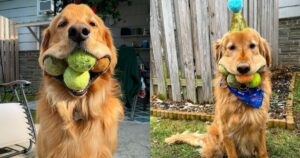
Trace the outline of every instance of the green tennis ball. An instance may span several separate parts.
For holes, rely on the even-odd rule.
[[[241,85],[236,79],[234,75],[230,74],[227,76],[227,84],[232,87],[235,88],[239,88]]]
[[[226,69],[223,65],[219,65],[218,67],[218,71],[222,73],[223,75],[227,76],[228,75],[228,71]]]
[[[254,88],[259,86],[261,82],[261,77],[259,73],[255,73],[253,78],[250,82],[245,85],[250,88]]]
[[[75,91],[79,91],[84,89],[88,84],[90,79],[90,75],[88,71],[86,71],[82,73],[77,72],[72,69],[68,67],[65,71],[63,76],[64,80],[64,82],[68,88],[69,88]]]
[[[65,62],[65,61],[49,56],[44,59],[44,70],[50,75],[54,76],[58,76],[63,74],[67,66]]]
[[[89,70],[94,66],[96,62],[96,58],[92,56],[92,55],[85,52],[81,50],[74,50],[67,58],[67,62],[69,66],[70,67],[75,71],[80,72],[84,72]]]

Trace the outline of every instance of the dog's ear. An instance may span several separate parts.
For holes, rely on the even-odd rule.
[[[106,43],[111,52],[111,61],[109,71],[112,73],[114,73],[114,69],[117,63],[117,53],[116,49],[114,45],[113,39],[109,29],[105,27],[103,37],[104,35],[103,39],[107,42]]]
[[[50,37],[50,33],[49,28],[47,28],[44,30],[43,37],[40,48],[40,54],[38,60],[41,68],[43,69],[43,60],[44,56],[43,53],[48,49],[49,45]]]
[[[49,28],[47,28],[44,30],[43,37],[41,44],[40,52],[42,53],[47,50],[49,46],[50,34]]]
[[[269,68],[271,65],[271,51],[270,47],[268,43],[264,38],[260,38],[259,46],[259,50],[262,55],[263,56],[265,57],[267,65]]]
[[[223,40],[219,39],[218,40],[214,42],[213,46],[214,50],[214,55],[215,63],[217,64],[222,57],[223,53],[221,52],[223,51],[222,48],[222,41]]]

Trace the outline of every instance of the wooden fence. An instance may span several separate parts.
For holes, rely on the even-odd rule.
[[[212,45],[214,41],[222,37],[224,33],[228,32],[230,23],[231,14],[227,7],[227,0],[150,0],[150,18],[151,40],[152,45],[151,54],[151,91],[152,95],[158,95],[166,97],[176,101],[187,100],[196,103],[209,102],[213,101],[212,83],[214,68],[212,57]],[[272,49],[272,56],[273,64],[277,65],[278,61],[278,0],[244,0],[243,14],[250,27],[254,28],[269,42]]]
[[[16,30],[15,23],[12,21],[4,17],[0,16],[0,83],[3,82],[7,82],[18,79],[19,77],[19,63],[18,44],[18,34]]]

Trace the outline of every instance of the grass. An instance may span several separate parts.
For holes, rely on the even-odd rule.
[[[295,83],[294,98],[295,107],[294,108],[295,112],[300,113],[300,77],[297,77],[296,75]]]
[[[30,110],[32,117],[34,123],[36,123],[36,110]]]
[[[300,76],[296,76],[295,82],[294,93],[294,107],[293,111],[294,109],[293,113],[294,112],[295,125],[299,133],[300,133]]]
[[[204,132],[205,130],[205,123],[201,122],[191,121],[188,122],[184,121],[179,121],[161,120],[155,117],[151,117],[150,122],[150,133],[151,153],[151,157],[155,158],[159,158],[180,157],[180,158],[187,157],[191,158],[195,157],[199,157],[199,155],[197,149],[189,145],[184,144],[180,145],[176,145],[170,146],[165,143],[164,144],[164,139],[170,135],[178,133],[183,132],[188,129],[191,131],[195,131]]]
[[[12,102],[10,101],[12,97],[13,101],[16,101],[17,100],[15,96],[16,95],[12,93],[10,94],[4,94],[6,95],[2,94],[0,96],[1,100],[0,101],[3,102]],[[26,97],[29,102],[32,101],[37,100],[37,96],[35,95],[26,95]],[[21,100],[23,100],[23,96],[21,95],[19,96]]]
[[[170,146],[164,143],[164,139],[169,136],[173,134],[180,133],[186,130],[194,131],[198,131],[201,133],[205,133],[205,126],[206,126],[204,122],[196,121],[190,121],[168,120],[163,120],[155,117],[151,117],[150,122],[151,129],[150,133],[151,141],[150,140],[151,146],[151,157],[158,158],[180,157],[181,158],[194,158],[199,157],[198,148],[193,147],[185,144],[179,144]],[[280,157],[291,158],[300,157],[300,136],[291,131],[280,129],[269,129],[267,132],[267,145],[270,158],[282,158]]]

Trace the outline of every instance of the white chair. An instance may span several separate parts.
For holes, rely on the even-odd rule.
[[[34,125],[28,104],[28,102],[24,90],[24,86],[28,86],[31,84],[29,81],[21,80],[17,80],[9,83],[4,83],[0,84],[1,91],[0,100],[0,149],[3,151],[7,151],[9,152],[0,155],[1,158],[6,158],[26,153],[31,150],[32,147],[35,142],[36,137]],[[25,146],[20,144],[29,144]],[[12,99],[15,98],[15,100]]]

